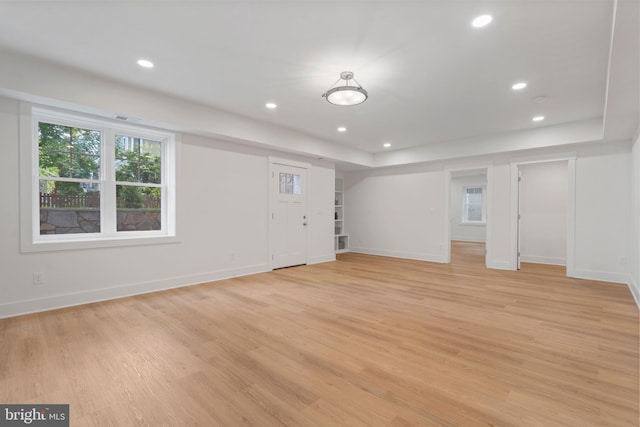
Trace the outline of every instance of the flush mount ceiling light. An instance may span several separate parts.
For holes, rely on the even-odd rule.
[[[527,87],[527,83],[525,82],[520,82],[513,84],[512,87],[513,90],[521,90]]]
[[[347,130],[347,128],[343,126],[341,126],[337,128],[337,131],[340,132],[346,132]]]
[[[325,92],[322,96],[326,98],[329,103],[342,106],[348,106],[357,105],[364,102],[368,97],[368,92],[360,86],[360,85],[354,78],[353,72],[345,71],[340,74],[340,78],[334,83],[330,89]],[[336,86],[341,80],[345,80],[345,84],[340,86]],[[352,79],[356,86],[349,83]]]
[[[265,105],[265,107],[269,109],[273,109],[277,108],[277,104],[276,104],[272,102],[267,102]]]
[[[383,147],[387,148],[391,147],[391,143],[387,142],[388,143],[384,143],[383,146]]]
[[[532,118],[532,121],[537,122],[543,121],[546,118],[543,116],[536,116]]]

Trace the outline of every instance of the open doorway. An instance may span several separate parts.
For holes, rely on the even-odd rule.
[[[566,267],[567,262],[568,170],[568,161],[552,161],[518,165],[518,269],[524,263],[545,264]]]
[[[449,231],[449,260],[452,264],[486,266],[487,214],[487,168],[470,169],[450,171],[449,178],[449,202],[448,217]]]
[[[543,156],[536,158],[525,159],[511,163],[511,226],[510,269],[515,270],[520,269],[520,265],[523,242],[525,246],[525,259],[543,261],[549,265],[553,262],[559,262],[565,265],[566,275],[570,277],[576,277],[575,266],[576,186],[576,158],[575,153],[564,153],[566,154],[549,157]],[[522,233],[532,234],[533,228],[525,223],[521,230],[521,199],[531,197],[524,193],[520,195],[522,184],[521,172],[530,166],[534,174],[525,179],[533,178],[537,180],[533,185],[538,187],[538,196],[531,198],[535,209],[543,210],[541,216],[548,216],[550,212],[545,212],[545,207],[550,203],[562,204],[566,215],[565,228],[557,233],[564,233],[564,248],[562,242],[553,242],[555,253],[548,250],[538,251],[531,251],[533,240],[525,243],[528,237]],[[562,195],[555,195],[555,201],[551,199],[545,201],[545,192],[560,191]],[[548,235],[548,231],[539,226],[539,230]],[[551,173],[552,168],[557,168],[557,173]],[[535,174],[542,175],[541,179],[535,178]],[[542,245],[549,246],[549,240]],[[550,174],[545,177],[545,171]],[[535,243],[539,248],[541,243]],[[547,170],[544,165],[549,165]]]

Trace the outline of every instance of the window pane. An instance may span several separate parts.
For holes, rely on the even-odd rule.
[[[470,221],[482,221],[482,206],[472,205],[468,207],[468,216],[467,220]]]
[[[117,231],[161,230],[161,189],[157,187],[150,187],[126,185],[116,185],[117,203]]]
[[[285,173],[279,173],[279,192],[285,194],[293,194],[297,195],[301,194],[300,175],[297,175]]]
[[[301,190],[300,175],[293,175],[293,194],[298,195],[302,194],[301,193]]]
[[[286,193],[288,194],[292,194],[293,192],[293,175],[291,174],[286,174]]]
[[[39,176],[98,179],[100,172],[100,145],[101,135],[100,131],[39,122],[38,130],[39,134]]]
[[[484,187],[479,186],[477,187],[465,187],[463,190],[463,213],[462,222],[483,222],[484,220],[483,216],[484,196]]]
[[[466,197],[466,203],[469,204],[482,204],[483,198],[483,197],[482,193],[478,194],[467,194]]]
[[[469,194],[477,194],[482,193],[482,188],[480,187],[475,187],[471,188],[467,188],[466,191]]]
[[[121,135],[116,135],[115,152],[116,150],[116,180],[124,182],[132,182],[161,184],[162,144],[160,141],[156,141]]]
[[[61,234],[94,233],[100,233],[100,189],[98,184],[87,182],[65,182],[49,180],[40,180],[39,189],[40,219],[40,235]]]
[[[285,173],[280,173],[279,176],[279,192],[282,193],[286,193],[287,191],[286,183],[287,181],[287,174]]]

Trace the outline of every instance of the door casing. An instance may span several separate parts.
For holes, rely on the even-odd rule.
[[[268,245],[268,260],[270,269],[279,268],[295,265],[306,264],[308,263],[309,232],[308,231],[310,224],[308,210],[309,203],[310,175],[311,164],[274,157],[269,157],[268,184],[269,205],[268,218],[268,228],[269,232]],[[300,196],[305,210],[299,215],[305,217],[291,220],[300,222],[299,223],[287,224],[293,228],[303,227],[298,231],[302,230],[304,243],[300,249],[303,253],[301,257],[296,257],[296,261],[289,264],[285,259],[278,259],[282,254],[276,253],[278,250],[278,240],[282,231],[275,217],[280,202],[278,197],[279,173],[282,168],[293,168],[302,172],[302,176],[304,181],[303,190]],[[286,265],[281,265],[283,260]],[[304,221],[308,225],[302,225]]]

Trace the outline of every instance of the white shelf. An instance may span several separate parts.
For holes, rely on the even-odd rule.
[[[345,233],[344,212],[344,193],[343,180],[340,178],[336,178],[335,183],[335,195],[334,218],[335,227],[334,228],[334,247],[335,253],[341,253],[348,252],[349,248],[349,235]]]
[[[348,252],[349,250],[349,238],[348,234],[339,234],[341,235],[336,235],[334,238],[334,248],[336,253],[341,253]]]

